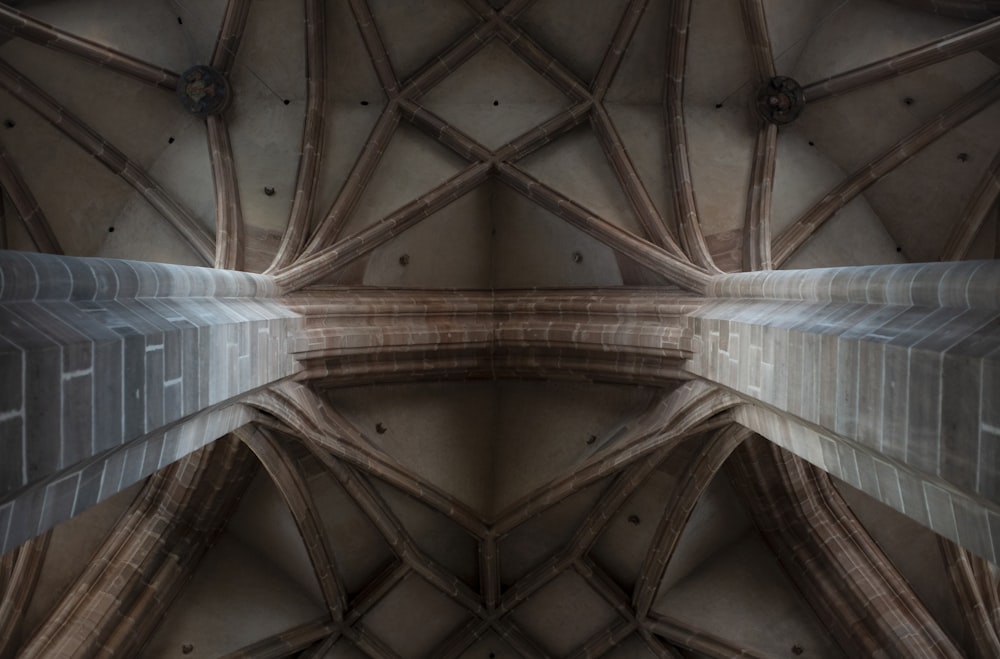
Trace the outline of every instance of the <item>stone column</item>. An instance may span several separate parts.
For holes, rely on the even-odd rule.
[[[241,396],[293,375],[298,367],[290,355],[289,336],[298,326],[298,316],[272,298],[276,291],[269,277],[221,270],[107,259],[75,258],[17,252],[0,252],[0,554],[249,421],[251,413],[237,402]]]
[[[734,413],[740,423],[992,562],[1000,559],[1000,262],[990,261],[764,272],[715,277],[705,306],[691,315],[696,355],[686,366],[694,374],[736,392],[748,402]]]

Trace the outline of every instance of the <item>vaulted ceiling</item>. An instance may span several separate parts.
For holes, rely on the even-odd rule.
[[[526,290],[589,291],[639,300],[652,291],[679,296],[688,269],[792,268],[999,256],[1000,242],[996,204],[1000,116],[995,3],[861,0],[407,0],[83,0],[27,0],[0,6],[0,24],[10,36],[0,46],[0,146],[6,175],[0,215],[4,247],[268,271],[298,295],[288,300],[304,310],[324,291],[348,291],[394,331],[409,332],[435,303],[516,300]],[[150,657],[281,656],[333,657],[686,656],[846,656],[835,628],[762,522],[766,506],[747,457],[722,464],[747,434],[720,423],[708,401],[699,419],[668,416],[676,399],[702,405],[698,385],[665,375],[626,378],[615,368],[567,350],[565,364],[490,361],[489,369],[417,368],[405,376],[341,370],[261,396],[258,425],[238,434],[255,459],[219,458],[241,487],[211,499],[218,519],[169,518],[211,537],[191,558],[161,618],[125,623]],[[18,635],[38,647],[93,587],[91,555],[118,555],[154,487],[170,488],[162,475],[144,490],[132,489],[52,531]],[[834,533],[873,535],[942,629],[964,649],[973,643],[934,535],[845,485],[838,490],[859,518]],[[173,91],[177,73],[208,62],[228,75],[233,100],[224,114],[205,119],[186,113]],[[800,118],[777,129],[753,112],[760,83],[775,75],[792,77],[807,89]],[[666,418],[688,432],[631,462],[621,457],[647,439],[649,428]],[[838,75],[930,43],[929,64],[897,76],[888,62],[849,76]],[[643,257],[651,248],[688,265],[665,271]],[[951,47],[943,36],[978,29]]]

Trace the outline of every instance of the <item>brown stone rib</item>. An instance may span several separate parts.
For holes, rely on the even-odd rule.
[[[457,659],[463,656],[467,649],[492,627],[489,621],[476,618],[472,618],[456,629],[443,641],[436,646],[427,656],[442,659]]]
[[[572,659],[587,659],[603,656],[633,633],[637,627],[636,623],[625,620],[617,620],[604,630],[597,633],[591,637],[579,648],[568,657]]]
[[[744,269],[754,271],[772,269],[771,244],[771,204],[775,167],[778,126],[767,122],[760,122],[757,135],[751,170],[743,237]]]
[[[344,635],[352,641],[364,654],[373,659],[403,659],[383,642],[366,629],[363,625],[358,624],[355,627],[344,630]]]
[[[236,270],[242,268],[243,226],[243,219],[233,154],[228,128],[223,118],[219,114],[206,117],[211,166],[215,191],[216,225],[216,233],[214,267],[223,269]]]
[[[630,45],[648,4],[648,0],[631,0],[625,9],[620,23],[611,41],[591,87],[593,96],[597,100],[602,101],[606,95],[627,49]]]
[[[762,83],[771,79],[777,75],[775,67],[773,53],[763,0],[740,0],[740,8],[744,29],[750,49],[757,82]]]
[[[228,0],[211,59],[211,66],[221,72],[228,77],[232,70],[235,60],[245,29],[251,6],[251,0]]]
[[[838,642],[849,654],[859,656],[932,657],[958,657],[962,655],[923,606],[910,587],[857,519],[834,487],[828,475],[760,437],[752,437],[733,453],[732,479],[758,528],[793,580]]]
[[[213,263],[215,256],[214,241],[208,232],[193,215],[152,179],[139,164],[131,160],[94,130],[58,103],[51,97],[6,63],[0,61],[0,86],[33,110],[130,185],[187,241],[194,251],[207,263]]]
[[[565,94],[576,101],[593,100],[588,87],[567,68],[545,50],[518,27],[508,22],[499,22],[497,35],[530,66]]]
[[[290,264],[301,251],[311,224],[316,192],[321,170],[325,120],[327,70],[326,65],[326,33],[325,2],[321,0],[305,0],[306,20],[305,25],[306,55],[305,59],[306,81],[306,104],[301,151],[296,179],[295,193],[289,219],[279,247],[268,272]]]
[[[990,563],[939,535],[938,542],[950,579],[952,589],[960,606],[960,617],[970,642],[965,649],[973,659],[988,659],[1000,657],[1000,598]]]
[[[632,235],[584,208],[514,165],[502,163],[497,167],[500,180],[549,211],[620,253],[692,292],[703,292],[710,278],[704,271],[674,256],[665,250]]]
[[[492,156],[491,151],[458,129],[448,124],[445,120],[411,100],[401,98],[399,105],[403,117],[417,127],[421,129],[436,140],[470,162],[479,162],[489,160]]]
[[[691,515],[695,506],[733,450],[751,434],[746,429],[733,425],[719,431],[695,454],[681,471],[682,478],[678,480],[664,506],[663,513],[637,578],[632,599],[637,615],[642,619],[648,615],[668,564]]]
[[[6,4],[0,4],[0,28],[20,37],[49,48],[71,54],[97,65],[155,86],[170,92],[175,91],[179,81],[179,75],[167,69],[153,65],[93,41],[79,37],[31,17]]]
[[[20,644],[23,619],[33,595],[43,565],[51,534],[47,533],[30,540],[19,548],[0,556],[0,659],[13,659]]]
[[[491,166],[483,162],[470,165],[454,176],[417,199],[410,202],[374,224],[330,246],[318,250],[306,258],[301,259],[292,265],[275,273],[275,279],[278,286],[286,292],[292,292],[317,281],[332,272],[370,252],[459,198],[486,180]]]
[[[581,124],[586,120],[593,106],[592,102],[588,100],[572,106],[532,129],[498,149],[494,156],[494,160],[515,162],[525,157]]]
[[[705,629],[695,628],[676,619],[662,614],[652,614],[646,625],[651,632],[663,637],[675,644],[696,652],[712,657],[759,659],[769,659],[751,651],[732,644],[724,638],[712,633]]]
[[[713,273],[720,272],[715,266],[703,234],[698,216],[691,175],[683,107],[683,88],[691,5],[692,0],[677,0],[673,4],[670,20],[667,63],[665,74],[664,104],[669,167],[673,185],[674,215],[679,225],[682,245],[693,262]]]
[[[358,28],[364,42],[374,69],[386,95],[390,100],[399,95],[400,86],[382,39],[369,6],[367,0],[348,0]]]
[[[685,259],[684,252],[670,231],[666,223],[642,182],[634,165],[607,111],[601,106],[595,106],[591,114],[592,125],[617,177],[645,231],[647,237],[655,244],[680,259]]]
[[[996,154],[963,210],[949,237],[941,256],[941,261],[960,260],[964,258],[987,218],[1000,197],[1000,151]]]
[[[807,103],[813,103],[826,98],[852,92],[862,87],[915,71],[979,49],[997,42],[1000,38],[1000,16],[944,36],[927,44],[806,85],[803,90]]]
[[[337,457],[361,468],[401,490],[447,517],[477,538],[484,538],[488,529],[475,513],[455,498],[443,492],[368,443],[349,422],[333,410],[309,388],[297,384],[286,383],[272,387],[268,392],[253,395],[246,403],[256,407],[282,423],[276,424],[266,418],[260,420],[263,425],[286,431],[323,447]]]
[[[936,117],[908,135],[884,152],[856,171],[828,193],[790,226],[775,240],[772,250],[773,265],[778,268],[786,261],[830,218],[865,190],[947,132],[988,107],[1000,97],[1000,76],[995,76],[943,111]]]
[[[337,637],[338,625],[327,618],[320,618],[258,641],[228,654],[224,655],[221,659],[275,659],[292,656],[306,649],[321,640],[332,636]]]
[[[890,0],[894,3],[931,12],[940,15],[969,20],[985,20],[1000,14],[1000,1],[996,0]]]
[[[404,83],[400,96],[411,99],[416,100],[467,61],[495,37],[497,29],[497,22],[490,20],[481,23],[454,44],[441,53],[431,58],[425,66]]]
[[[1,142],[0,145],[0,187],[6,194],[38,251],[53,254],[63,254],[62,249],[37,200],[24,180],[16,164]],[[6,226],[2,229],[6,232]]]
[[[304,257],[313,255],[335,240],[349,219],[383,155],[400,119],[400,112],[397,104],[390,103],[380,116],[348,177],[324,219],[310,238],[303,252]],[[309,221],[303,216],[300,220],[303,232]]]
[[[157,473],[150,479],[86,567],[84,571],[18,656],[22,658],[140,656],[140,651],[173,600],[224,527],[253,474],[255,462],[248,449],[232,438],[224,438]]]
[[[315,503],[309,490],[305,477],[295,460],[269,432],[258,428],[237,430],[236,435],[253,451],[270,476],[295,521],[312,566],[330,616],[334,622],[342,621],[347,607],[345,591],[338,573],[336,562]]]

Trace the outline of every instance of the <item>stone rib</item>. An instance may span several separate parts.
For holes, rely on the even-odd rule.
[[[744,30],[750,47],[754,71],[758,83],[763,83],[777,76],[774,62],[772,46],[766,19],[766,15],[763,0],[740,0],[740,7]]]
[[[679,225],[682,245],[690,259],[699,266],[713,273],[718,273],[704,237],[697,211],[691,175],[683,107],[683,87],[691,4],[692,0],[679,0],[673,3],[668,44],[664,101],[669,168],[674,190],[674,215]]]
[[[498,161],[506,161],[515,162],[553,141],[582,123],[586,120],[593,106],[592,101],[586,100],[564,110],[555,116],[530,130],[498,149],[494,157]]]
[[[549,211],[613,249],[692,292],[703,292],[710,278],[705,272],[687,262],[682,261],[665,250],[636,237],[594,214],[514,165],[503,163],[497,166],[500,180]]]
[[[228,0],[211,59],[211,66],[221,72],[228,77],[235,63],[236,56],[244,33],[251,6],[251,0]]]
[[[233,154],[228,127],[222,117],[217,114],[206,117],[211,166],[215,190],[216,234],[214,267],[222,269],[237,270],[242,268],[243,228],[243,219]]]
[[[367,0],[349,0],[349,4],[354,15],[357,26],[367,49],[373,67],[387,97],[391,100],[399,96],[400,86],[382,39],[376,25]]]
[[[21,641],[22,623],[38,581],[52,534],[48,532],[33,539],[16,549],[0,556],[0,657],[15,657]]]
[[[647,617],[669,562],[691,515],[697,503],[731,453],[750,433],[745,429],[734,425],[719,431],[690,460],[682,471],[683,477],[671,491],[637,579],[632,599],[637,615],[641,618]]]
[[[732,644],[723,638],[703,629],[692,627],[677,619],[661,614],[653,614],[646,624],[647,628],[652,632],[667,639],[674,644],[713,657],[741,658],[754,659],[768,659],[749,650]]]
[[[134,188],[188,243],[197,255],[207,263],[212,263],[215,256],[215,244],[208,231],[177,201],[151,178],[139,164],[131,160],[99,134],[5,62],[0,61],[0,86],[40,115],[71,140]]]
[[[223,656],[222,659],[278,659],[295,655],[307,649],[314,644],[333,635],[338,635],[338,625],[324,617],[297,626],[293,628],[260,640]]]
[[[323,522],[317,513],[317,508],[303,473],[296,462],[273,436],[260,428],[237,431],[236,435],[252,450],[268,473],[293,517],[312,565],[330,616],[334,622],[342,621],[347,607],[345,590],[339,576],[335,559],[323,527]]]
[[[747,198],[747,208],[744,226],[744,269],[754,271],[772,269],[771,246],[772,242],[771,221],[771,203],[774,178],[778,129],[777,125],[767,122],[760,122],[754,152]]]
[[[295,194],[287,225],[277,252],[268,273],[292,263],[302,249],[311,224],[316,192],[321,172],[323,143],[325,127],[326,88],[327,78],[326,55],[327,49],[325,7],[323,0],[305,0],[306,21],[305,25],[306,53],[305,63],[306,75],[306,104],[301,151],[296,178]]]
[[[1000,151],[998,151],[960,215],[958,222],[953,229],[942,253],[940,260],[947,261],[964,259],[977,235],[1000,197]]]
[[[593,98],[603,101],[618,69],[626,51],[632,40],[648,4],[648,0],[631,0],[625,9],[618,27],[611,41],[591,87]]]
[[[862,192],[946,133],[988,107],[1000,97],[1000,76],[994,76],[919,128],[903,138],[894,145],[852,174],[828,193],[790,226],[775,240],[772,250],[773,266],[780,267],[828,220]]]
[[[967,635],[971,642],[972,659],[987,659],[1000,656],[1000,629],[997,624],[1000,620],[1000,599],[989,562],[974,555],[943,537],[938,535],[938,542],[950,579],[952,590],[960,606],[962,615],[960,616]]]
[[[41,252],[53,254],[63,254],[62,249],[37,200],[24,180],[16,164],[1,142],[0,144],[0,187],[7,195],[16,213],[20,218],[36,248]]]
[[[645,231],[647,237],[655,244],[680,259],[686,259],[683,251],[671,233],[666,223],[642,182],[635,167],[609,115],[603,107],[595,106],[591,114],[591,123],[617,177]]]
[[[168,69],[156,66],[88,39],[82,38],[31,17],[6,4],[0,4],[0,28],[20,37],[51,49],[68,53],[105,68],[171,92],[175,91],[179,82],[179,75]]]
[[[479,162],[489,160],[492,156],[491,151],[429,110],[408,99],[402,99],[399,103],[402,116],[431,137],[452,150],[461,157],[471,162]]]
[[[1000,16],[944,36],[925,45],[814,82],[804,86],[803,92],[808,103],[813,103],[830,97],[849,93],[868,85],[880,82],[921,69],[982,48],[1000,40]]]

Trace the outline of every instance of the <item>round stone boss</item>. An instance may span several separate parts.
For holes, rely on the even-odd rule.
[[[787,125],[798,117],[805,105],[805,98],[801,85],[792,78],[779,76],[769,80],[760,87],[756,94],[754,107],[757,114],[764,120],[777,125]]]
[[[188,69],[181,74],[177,89],[177,96],[186,110],[194,115],[202,117],[221,113],[228,107],[231,97],[229,83],[221,72],[207,65],[197,65]]]

